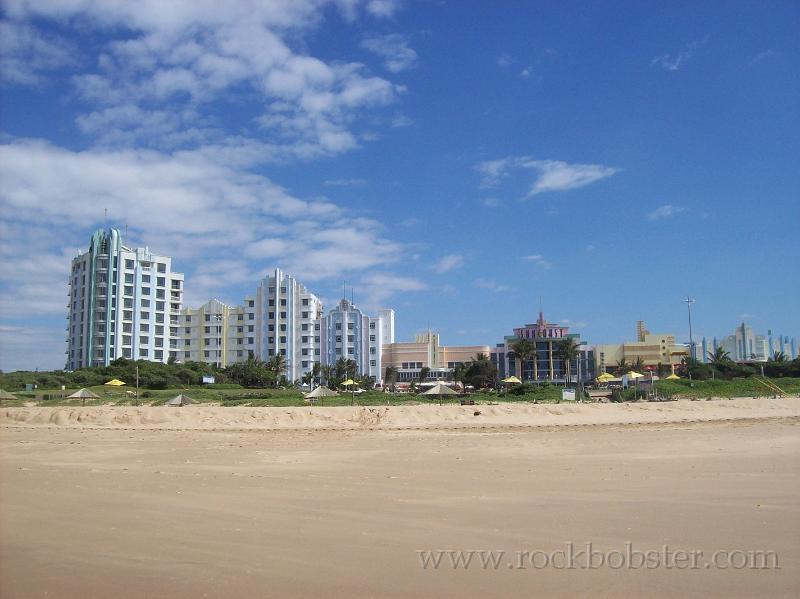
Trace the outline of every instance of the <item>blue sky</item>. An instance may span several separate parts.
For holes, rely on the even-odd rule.
[[[567,323],[592,344],[634,338],[636,320],[644,319],[652,330],[688,337],[683,295],[692,294],[695,335],[725,335],[743,318],[759,332],[799,334],[797,253],[800,134],[800,6],[797,2],[609,3],[272,0],[258,3],[4,0],[1,37],[2,77],[0,124],[0,369],[63,367],[66,286],[69,261],[103,222],[128,230],[128,245],[148,244],[186,274],[187,303],[194,306],[214,296],[235,304],[275,265],[294,274],[332,306],[345,278],[355,289],[356,302],[372,310],[385,306],[396,308],[398,341],[431,324],[448,344],[497,343],[514,326],[536,319],[540,297],[549,320]]]

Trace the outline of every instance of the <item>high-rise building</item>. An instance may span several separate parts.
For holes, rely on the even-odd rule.
[[[394,343],[394,311],[390,309],[381,310],[376,317],[368,316],[349,300],[343,299],[321,319],[317,324],[320,337],[321,365],[331,365],[341,358],[355,360],[359,375],[372,377],[377,382],[382,381],[382,349],[385,344]]]
[[[287,362],[286,378],[291,381],[299,379],[313,367],[314,362],[320,361],[320,342],[319,321],[322,315],[322,304],[319,298],[293,277],[286,274],[279,269],[275,269],[272,273],[262,279],[254,295],[245,298],[243,318],[244,336],[243,350],[266,361],[271,357],[278,354],[285,355]]]
[[[546,381],[563,382],[567,377],[567,365],[558,352],[558,342],[566,338],[573,338],[579,349],[579,356],[569,367],[570,377],[576,381],[579,373],[582,380],[594,379],[595,363],[594,351],[586,346],[577,334],[569,334],[569,327],[546,322],[540,310],[537,322],[514,329],[514,335],[505,337],[504,341],[491,350],[491,358],[498,370],[498,375],[500,379],[513,375],[524,381],[542,382]],[[513,349],[514,343],[521,339],[527,339],[535,345],[536,355],[534,359],[522,361],[520,373],[518,369],[518,361]]]
[[[752,328],[743,322],[735,330],[733,334],[720,338],[715,337],[710,340],[704,337],[702,341],[702,355],[697,358],[705,362],[709,362],[709,354],[719,348],[728,353],[730,359],[741,362],[752,361],[765,362],[769,359],[774,357],[777,352],[782,352],[789,359],[797,358],[797,341],[784,336],[779,336],[775,339],[770,330],[767,336],[755,333]]]
[[[183,297],[183,274],[172,272],[171,258],[155,254],[148,248],[130,248],[122,244],[122,237],[117,229],[95,231],[90,240],[89,250],[74,258],[71,265],[68,313],[66,364],[68,370],[93,366],[105,366],[119,357],[165,362],[171,357],[177,357],[178,323]]]
[[[216,299],[212,299],[196,309],[186,308],[182,310],[179,320],[179,340],[177,344],[178,351],[177,358],[181,361],[199,361],[211,363],[223,368],[234,362],[245,360],[249,354],[245,345],[247,337],[243,306],[232,307]]]

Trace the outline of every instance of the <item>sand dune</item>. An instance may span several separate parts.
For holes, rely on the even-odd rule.
[[[443,405],[348,407],[289,407],[285,408],[196,406],[179,408],[157,407],[41,407],[7,408],[0,410],[0,426],[124,429],[144,429],[217,430],[240,429],[256,430],[376,429],[519,427],[538,427],[592,425],[614,425],[800,417],[800,398],[771,399],[765,398],[748,399],[621,404],[507,404],[471,406]]]

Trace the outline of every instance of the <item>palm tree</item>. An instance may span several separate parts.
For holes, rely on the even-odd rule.
[[[716,348],[713,352],[709,351],[708,356],[709,361],[713,367],[718,369],[722,366],[731,361],[729,352],[724,350],[721,346]]]
[[[428,376],[430,371],[430,367],[422,367],[419,373],[419,382],[420,384],[425,382]]]
[[[266,366],[275,376],[275,385],[277,386],[280,378],[284,372],[286,372],[288,365],[286,358],[283,354],[277,353],[268,359]]]
[[[616,370],[616,375],[623,375],[632,370],[632,367],[628,364],[626,359],[624,357],[617,361]]]
[[[303,376],[301,380],[305,385],[313,386],[313,383],[320,373],[320,366],[319,362],[314,362],[312,369],[307,372]]]
[[[633,371],[641,373],[645,366],[644,360],[641,356],[637,356],[637,357],[634,361],[631,366]]]
[[[461,363],[457,363],[453,371],[453,377],[456,382],[460,382],[462,385],[462,393],[466,393],[466,385],[465,381],[468,368],[467,364]]]
[[[578,359],[580,354],[579,347],[574,338],[570,337],[566,337],[557,342],[557,354],[564,360],[566,372],[567,380],[569,380],[571,373],[571,365],[572,361]]]
[[[333,365],[324,365],[320,367],[321,380],[324,384],[330,387],[333,379],[335,375],[335,369]]]
[[[777,351],[771,359],[772,362],[779,363],[783,363],[788,361],[788,359],[786,355],[783,351]]]
[[[397,368],[392,366],[388,366],[385,371],[384,378],[384,385],[393,391],[396,380],[398,376],[398,372]]]
[[[527,339],[522,338],[511,344],[511,348],[520,364],[519,371],[521,382],[524,382],[524,362],[536,358],[536,344]]]

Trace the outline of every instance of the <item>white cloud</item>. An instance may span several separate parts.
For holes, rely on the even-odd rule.
[[[696,50],[706,44],[711,36],[707,35],[704,38],[691,42],[675,54],[666,54],[656,57],[651,60],[651,66],[659,66],[669,71],[677,71],[692,57]]]
[[[399,34],[387,34],[389,35],[376,36],[364,39],[361,43],[361,47],[376,54],[384,59],[384,64],[387,69],[393,73],[398,73],[415,67],[418,57],[416,51],[408,46],[408,40],[406,36]]]
[[[3,21],[0,25],[0,69],[3,81],[8,84],[37,85],[46,82],[43,72],[78,65],[76,49],[69,43],[52,35],[47,35],[27,25]]]
[[[659,207],[653,211],[648,214],[648,220],[657,220],[671,217],[681,213],[685,211],[686,209],[682,207],[667,204]]]
[[[620,171],[616,168],[601,165],[585,164],[570,164],[562,161],[550,160],[539,160],[526,156],[517,157],[513,156],[505,158],[481,162],[475,167],[481,176],[481,187],[485,188],[497,186],[512,170],[525,169],[536,171],[537,177],[531,185],[526,197],[530,197],[541,193],[553,191],[564,191],[579,188],[609,177]]]
[[[0,244],[0,312],[5,317],[17,315],[62,315],[66,301],[66,277],[71,257],[84,250],[90,229],[102,225],[104,207],[109,209],[109,225],[128,229],[126,243],[148,245],[157,252],[173,256],[176,270],[187,272],[186,287],[196,301],[224,295],[231,284],[250,281],[254,286],[266,267],[280,266],[307,283],[390,266],[404,257],[405,246],[382,236],[380,223],[365,218],[353,218],[329,200],[309,201],[296,198],[264,177],[234,166],[216,163],[202,152],[179,152],[171,155],[148,150],[131,151],[97,150],[74,152],[37,140],[19,140],[0,146],[0,205],[2,240]],[[8,289],[14,289],[12,301]]]
[[[365,296],[366,300],[361,303],[365,309],[374,311],[387,307],[386,301],[398,293],[410,293],[423,291],[427,289],[427,284],[412,277],[400,276],[384,272],[373,272],[359,279],[357,293]]]
[[[412,126],[414,122],[410,117],[401,114],[397,114],[392,118],[391,125],[394,128],[400,128]]]
[[[532,68],[530,67],[526,67],[520,71],[520,75],[522,78],[527,79],[531,77],[532,73]]]
[[[498,283],[492,279],[480,278],[476,279],[474,283],[476,287],[488,290],[495,293],[507,292],[512,290],[512,287],[507,285]]]
[[[550,261],[546,260],[544,256],[540,254],[536,254],[534,255],[530,255],[524,256],[524,260],[528,261],[544,269],[548,269],[552,268],[552,264]]]
[[[35,47],[46,67],[62,66],[67,55],[55,41],[32,36],[31,23],[42,19],[68,28],[79,22],[85,34],[97,29],[113,39],[100,46],[96,63],[72,77],[79,95],[94,108],[77,119],[81,130],[106,144],[127,145],[144,141],[153,148],[196,147],[208,142],[219,143],[219,125],[212,119],[195,119],[198,106],[212,102],[235,102],[240,98],[259,98],[264,112],[255,123],[262,129],[245,126],[244,137],[266,136],[274,151],[265,153],[262,161],[311,158],[348,151],[358,146],[358,119],[368,110],[394,103],[405,88],[369,74],[361,64],[334,59],[325,61],[298,51],[306,34],[322,22],[328,0],[276,0],[222,4],[203,1],[171,0],[166,11],[164,2],[132,2],[108,0],[103,2],[18,1],[5,3],[13,36],[10,43],[15,48]],[[390,2],[356,3],[339,0],[336,4],[343,14],[363,4],[371,15],[390,15],[398,6]],[[9,73],[25,73],[12,67]]]
[[[497,61],[497,65],[502,68],[505,68],[511,65],[513,61],[512,57],[508,54],[503,54],[498,57]]]
[[[463,256],[456,254],[450,254],[443,257],[435,264],[430,269],[438,273],[444,273],[461,267],[464,263]]]
[[[388,18],[393,16],[401,8],[401,2],[398,0],[369,0],[366,6],[366,9],[369,14],[375,17],[382,18]]]
[[[486,198],[481,201],[484,206],[490,208],[495,208],[499,207],[503,205],[501,201],[497,198],[492,197],[490,198]]]
[[[324,184],[328,186],[343,187],[359,187],[367,185],[367,181],[362,178],[344,178],[340,179],[333,179],[325,180]]]

